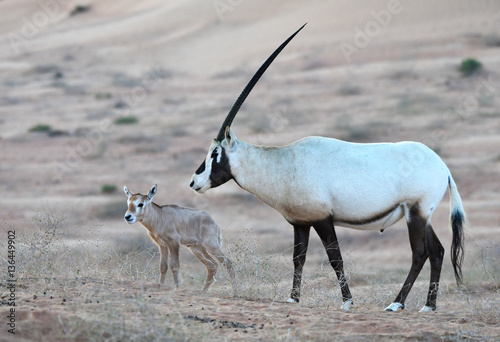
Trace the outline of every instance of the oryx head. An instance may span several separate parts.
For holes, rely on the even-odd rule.
[[[237,140],[230,128],[232,121],[245,100],[262,75],[277,56],[284,48],[306,24],[301,27],[276,49],[257,71],[239,96],[228,114],[218,133],[217,138],[213,140],[205,160],[195,172],[191,179],[190,187],[199,193],[205,193],[209,188],[214,188],[228,181],[233,178],[230,165],[230,153],[236,151],[237,147]]]
[[[131,193],[125,185],[123,189],[128,198],[127,201],[128,210],[126,212],[124,218],[129,224],[136,222],[140,222],[143,220],[145,211],[147,207],[151,204],[153,198],[157,191],[157,185],[155,184],[150,190],[147,195],[143,195],[139,193]]]

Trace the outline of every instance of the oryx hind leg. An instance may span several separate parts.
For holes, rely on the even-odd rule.
[[[437,296],[439,288],[439,283],[442,265],[444,257],[444,249],[430,224],[426,225],[425,235],[426,249],[428,253],[429,257],[430,265],[430,279],[429,290],[426,303],[424,307],[420,310],[421,312],[432,311],[436,310],[436,304]]]
[[[429,255],[426,247],[427,241],[426,242],[427,219],[421,216],[419,206],[415,205],[409,209],[405,207],[410,244],[412,252],[412,263],[411,268],[401,290],[392,304],[385,309],[387,311],[397,311],[404,308],[405,301],[413,285],[419,274]]]
[[[338,241],[333,223],[333,219],[330,217],[324,220],[313,223],[313,225],[323,244],[329,259],[329,261],[337,276],[341,290],[343,302],[342,309],[349,310],[352,303],[352,296],[349,289],[343,266],[343,262]]]

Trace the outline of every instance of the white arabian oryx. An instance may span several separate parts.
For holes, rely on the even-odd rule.
[[[339,280],[343,301],[342,309],[348,310],[353,300],[344,274],[343,263],[335,230],[335,225],[364,230],[383,230],[405,217],[407,223],[412,254],[412,265],[403,287],[387,311],[397,311],[403,309],[406,298],[428,257],[431,265],[429,289],[426,304],[420,311],[435,310],[444,250],[431,225],[431,216],[448,188],[450,193],[452,238],[451,257],[458,285],[462,279],[461,266],[463,259],[463,227],[465,216],[460,196],[450,171],[437,154],[423,144],[412,142],[359,144],[321,137],[308,137],[282,147],[270,147],[253,145],[237,139],[230,127],[235,115],[257,81],[278,54],[303,26],[277,49],[258,70],[234,104],[211,146],[205,160],[192,176],[190,187],[198,193],[203,193],[232,179],[241,187],[278,211],[294,228],[294,274],[290,302],[299,302],[302,272],[305,261],[311,225],[315,229],[323,243],[331,264]]]
[[[127,223],[139,222],[146,228],[151,239],[158,245],[161,257],[160,264],[160,285],[164,284],[166,274],[169,265],[172,271],[175,287],[179,287],[179,250],[181,244],[185,246],[207,267],[207,277],[202,291],[206,292],[214,281],[218,266],[217,262],[214,257],[226,267],[234,286],[235,277],[231,261],[221,252],[222,238],[221,230],[208,213],[194,209],[171,205],[160,206],[151,201],[158,190],[155,184],[146,196],[139,193],[131,193],[125,185],[124,191],[128,198],[127,201],[128,209],[124,217]]]

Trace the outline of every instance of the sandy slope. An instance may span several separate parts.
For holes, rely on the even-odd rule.
[[[0,5],[0,227],[27,234],[40,228],[40,219],[52,215],[61,221],[62,234],[69,246],[93,239],[96,228],[109,245],[125,249],[139,241],[148,244],[143,229],[123,223],[125,199],[119,188],[126,183],[133,191],[146,191],[154,182],[159,184],[158,202],[182,204],[208,210],[224,230],[227,249],[234,251],[236,243],[249,243],[241,233],[250,231],[261,256],[284,254],[283,279],[279,296],[243,294],[243,299],[228,297],[222,288],[214,289],[214,297],[200,297],[195,291],[199,283],[187,283],[181,292],[166,295],[156,288],[143,289],[135,276],[107,279],[102,290],[111,294],[106,309],[118,308],[127,298],[118,294],[132,287],[134,295],[148,293],[157,299],[147,308],[159,318],[174,312],[163,306],[168,300],[179,303],[181,320],[171,323],[176,327],[195,327],[211,339],[234,339],[252,336],[256,339],[330,339],[332,333],[348,340],[362,339],[373,333],[379,340],[404,338],[425,340],[456,339],[499,339],[498,293],[500,244],[500,113],[500,7],[495,1],[403,1],[382,25],[379,13],[389,10],[389,1],[355,3],[331,1],[240,1],[87,1],[91,11],[73,16],[69,15],[79,1],[3,1]],[[324,252],[314,235],[306,271],[306,293],[311,290],[309,300],[297,307],[285,305],[291,271],[290,250],[294,238],[290,227],[278,214],[242,191],[232,182],[200,197],[187,188],[191,174],[198,167],[227,110],[260,63],[283,39],[305,22],[309,23],[262,78],[232,126],[240,139],[259,144],[285,144],[310,134],[362,142],[412,140],[421,141],[435,149],[450,167],[462,196],[470,223],[464,274],[470,294],[457,294],[448,257],[443,268],[443,311],[429,316],[415,314],[426,293],[419,293],[411,310],[390,318],[379,310],[394,296],[384,290],[368,291],[363,287],[389,283],[396,293],[407,272],[411,258],[403,221],[383,234],[337,229],[358,298],[383,295],[388,297],[348,315],[337,310],[338,305],[317,305],[316,285],[328,294],[333,290],[330,271],[322,267]],[[79,286],[65,269],[54,275],[54,296],[75,296],[64,308],[40,295],[45,285],[27,280],[20,292],[23,303],[19,313],[28,340],[45,329],[65,335],[58,317],[80,316],[88,323],[93,311],[82,305],[78,296]],[[450,246],[447,195],[432,220],[443,245]],[[474,56],[484,64],[483,72],[467,78],[456,71],[461,59]],[[265,329],[248,328],[248,334],[228,328],[212,328],[224,320],[246,324],[267,324]],[[48,124],[60,135],[27,132],[36,124]],[[130,115],[139,119],[136,125],[118,125],[113,120]],[[119,191],[108,195],[100,193],[103,184],[115,184]],[[200,322],[187,316],[215,319],[216,324]],[[149,285],[157,278],[153,270],[145,277]],[[419,280],[424,289],[428,272],[425,268]],[[341,46],[355,47],[347,58]],[[187,266],[197,262],[185,252]],[[255,310],[264,310],[266,319],[255,316]]]

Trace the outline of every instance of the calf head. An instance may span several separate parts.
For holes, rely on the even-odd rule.
[[[157,191],[157,185],[155,184],[150,190],[147,195],[143,195],[139,193],[131,193],[125,185],[123,189],[128,198],[127,199],[127,203],[128,209],[125,214],[124,218],[127,223],[131,224],[135,222],[140,222],[144,219],[144,214],[147,208],[151,203],[153,198]]]

